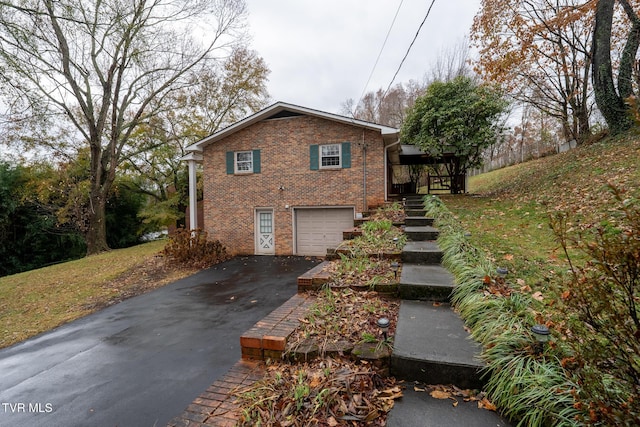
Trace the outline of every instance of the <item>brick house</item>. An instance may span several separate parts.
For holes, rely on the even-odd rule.
[[[390,168],[388,159],[391,149],[399,146],[397,129],[281,102],[272,105],[190,146],[184,160],[189,161],[191,205],[195,207],[196,161],[203,164],[203,186],[204,224],[197,224],[197,218],[191,218],[191,223],[207,231],[212,238],[219,239],[233,254],[303,255],[324,256],[327,248],[337,245],[342,239],[342,231],[353,226],[353,220],[371,207],[382,205],[388,197]]]

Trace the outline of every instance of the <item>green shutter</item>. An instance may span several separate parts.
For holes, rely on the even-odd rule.
[[[253,155],[252,153],[253,159],[253,172],[256,173],[260,173],[261,171],[261,161],[260,150],[253,150]]]
[[[230,152],[226,152],[226,170],[227,174],[234,174],[234,160],[235,162],[234,156],[234,152],[232,151],[228,151]]]
[[[319,146],[317,145],[310,145],[310,169],[313,170],[319,170]]]
[[[342,145],[341,149],[342,157],[341,161],[342,165],[342,168],[350,168],[351,166],[351,143],[349,142],[343,142]]]

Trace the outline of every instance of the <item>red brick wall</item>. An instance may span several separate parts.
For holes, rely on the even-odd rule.
[[[218,239],[234,254],[254,254],[254,216],[256,207],[273,208],[277,255],[293,254],[293,207],[306,206],[343,206],[354,207],[357,213],[384,202],[384,149],[381,135],[377,132],[310,116],[299,116],[258,122],[204,148],[204,227],[212,238]],[[309,145],[351,142],[351,167],[337,170],[310,170]],[[226,151],[241,151],[261,149],[261,173],[244,175],[227,175],[226,170]],[[366,205],[363,199],[363,137],[366,144],[367,196]]]

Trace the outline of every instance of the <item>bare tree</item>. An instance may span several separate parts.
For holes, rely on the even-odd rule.
[[[188,77],[193,71],[227,55],[232,47],[244,39],[246,7],[243,0],[25,0],[0,2],[0,65],[5,93],[8,97],[10,119],[14,121],[31,117],[50,118],[55,126],[62,127],[68,122],[75,131],[75,136],[90,152],[90,184],[87,190],[86,223],[84,229],[89,254],[107,250],[105,220],[105,203],[132,134],[141,125],[148,122],[168,105],[163,101],[171,93],[190,84]],[[45,136],[39,143],[45,145],[52,143]]]
[[[414,80],[411,80],[405,84],[400,83],[392,87],[386,92],[380,89],[375,92],[369,92],[364,95],[357,105],[353,99],[349,99],[342,104],[341,113],[347,116],[352,116],[358,119],[393,127],[399,128],[404,120],[406,109],[412,106],[417,98],[426,90],[424,85]]]
[[[429,82],[439,81],[442,82],[448,82],[460,76],[468,77],[472,77],[473,73],[469,65],[469,40],[465,37],[457,43],[442,50],[438,56],[434,64],[432,64],[428,77]]]
[[[467,38],[463,38],[456,44],[441,51],[436,61],[431,66],[430,71],[426,72],[422,82],[413,79],[404,84],[400,83],[390,87],[385,91],[381,89],[367,93],[356,103],[353,99],[349,99],[342,104],[342,113],[348,116],[352,116],[358,119],[377,123],[398,128],[402,126],[406,116],[406,110],[414,105],[417,98],[424,94],[428,85],[435,81],[447,82],[459,76],[471,77],[473,73],[469,65],[469,43]]]

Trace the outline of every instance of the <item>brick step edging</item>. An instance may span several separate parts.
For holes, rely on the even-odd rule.
[[[286,348],[286,343],[288,338],[294,331],[298,327],[300,318],[304,317],[309,307],[313,302],[314,298],[306,294],[296,294],[279,307],[257,323],[240,337],[242,359],[249,360],[253,360],[280,359]]]

